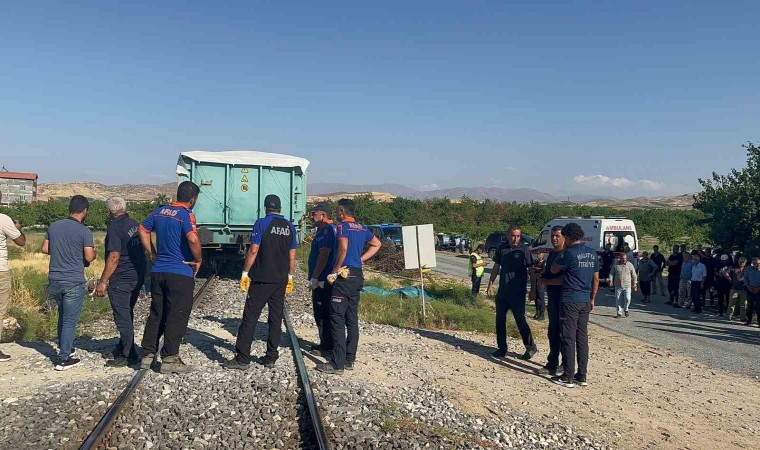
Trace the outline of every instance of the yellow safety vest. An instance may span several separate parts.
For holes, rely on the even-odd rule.
[[[471,271],[475,271],[475,276],[479,277],[483,276],[485,268],[484,266],[477,267],[474,267],[474,264],[478,264],[483,262],[483,260],[481,256],[476,253],[478,252],[472,252],[471,257],[476,257],[476,262],[474,263],[473,264],[470,260]]]

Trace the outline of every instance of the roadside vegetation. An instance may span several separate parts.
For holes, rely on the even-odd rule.
[[[12,286],[8,316],[16,318],[20,329],[3,331],[2,337],[3,341],[17,341],[51,340],[56,339],[58,314],[54,301],[48,302],[46,292],[49,257],[41,253],[40,249],[45,234],[40,232],[26,232],[27,244],[23,249],[9,244],[10,263]],[[111,309],[107,298],[86,297],[78,331],[79,336],[85,334],[86,325],[98,319],[111,316]],[[102,253],[105,237],[103,232],[95,232],[94,237],[98,258],[84,271],[87,277],[98,277],[103,270],[104,264]]]

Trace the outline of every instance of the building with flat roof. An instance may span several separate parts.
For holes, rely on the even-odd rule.
[[[0,205],[5,206],[18,202],[33,202],[37,200],[37,183],[38,175],[34,173],[13,172],[7,171],[0,171],[0,191],[2,194],[0,201]]]

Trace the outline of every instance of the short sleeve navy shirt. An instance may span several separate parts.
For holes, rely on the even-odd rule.
[[[330,272],[333,268],[336,254],[336,232],[337,226],[331,223],[322,226],[317,229],[311,244],[311,248],[308,263],[308,279],[316,278],[319,281],[325,281]],[[329,249],[330,251],[327,262],[321,274],[314,274],[318,260],[319,254],[322,249]]]
[[[181,204],[174,203],[168,206],[159,207],[141,223],[140,227],[147,232],[155,231],[156,235],[157,253],[156,259],[151,271],[153,273],[172,273],[192,277],[193,273],[192,267],[184,263],[194,261],[187,237],[190,233],[196,233],[196,223],[194,214]]]
[[[144,277],[146,266],[146,262],[145,253],[140,241],[138,232],[137,232],[139,224],[127,214],[123,214],[111,222],[108,227],[105,239],[106,254],[113,252],[118,252],[120,256],[118,264],[110,279],[113,280],[137,280]]]
[[[581,303],[590,302],[590,297],[592,286],[594,273],[599,272],[599,266],[597,252],[592,248],[582,243],[566,248],[563,252],[562,256],[556,261],[564,273],[563,284],[562,301],[572,303]]]
[[[346,256],[343,262],[343,266],[354,268],[362,268],[361,256],[367,243],[374,238],[374,234],[362,224],[351,219],[340,222],[337,226],[337,239],[348,239],[348,247]]]

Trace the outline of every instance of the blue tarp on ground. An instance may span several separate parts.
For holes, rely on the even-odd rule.
[[[404,298],[418,298],[422,296],[422,289],[418,287],[414,286],[409,286],[396,289],[392,290],[387,290],[380,288],[372,286],[365,286],[362,290],[366,292],[369,292],[385,296],[398,295],[402,296]],[[429,292],[425,291],[425,296],[426,300],[430,300],[434,298]]]

